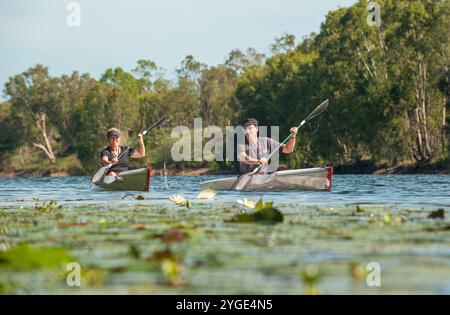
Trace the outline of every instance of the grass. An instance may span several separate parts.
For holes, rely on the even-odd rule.
[[[2,166],[3,171],[10,171],[17,170],[26,175],[39,174],[44,174],[51,175],[49,174],[75,175],[85,175],[85,172],[75,154],[68,155],[68,156],[58,158],[56,162],[52,163],[44,157],[43,152],[38,151],[28,153],[24,153],[23,156],[18,155],[5,157]]]

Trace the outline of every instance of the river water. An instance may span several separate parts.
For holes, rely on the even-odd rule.
[[[442,208],[450,210],[450,175],[334,175],[332,192],[312,191],[291,191],[247,192],[225,191],[218,193],[217,198],[214,202],[234,202],[238,199],[248,198],[256,200],[263,196],[266,201],[272,201],[276,203],[327,206],[343,206],[351,204],[362,204],[385,205],[395,208],[432,209]],[[145,196],[145,200],[139,203],[169,203],[168,197],[172,195],[181,195],[195,202],[195,198],[201,189],[199,184],[203,181],[226,177],[224,176],[173,176],[167,177],[167,185],[164,177],[154,176],[151,181],[151,191],[143,193],[138,192],[104,191],[97,188],[90,188],[90,177],[41,177],[19,178],[0,178],[0,206],[33,204],[39,201],[55,200],[60,203],[95,204],[128,204],[136,202],[129,194]]]

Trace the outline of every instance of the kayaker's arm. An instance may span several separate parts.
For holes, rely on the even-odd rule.
[[[239,161],[245,164],[261,164],[265,165],[269,163],[268,162],[267,159],[264,158],[260,159],[256,159],[251,157],[244,152],[242,152],[239,157],[240,158]]]
[[[110,164],[111,163],[106,155],[103,155],[101,159],[102,160],[102,164],[105,166]]]
[[[298,132],[298,128],[296,127],[294,127],[290,129],[290,131],[293,135],[292,136],[289,140],[287,144],[283,147],[282,152],[288,154],[293,152],[295,147],[296,141],[296,137]]]
[[[116,157],[113,158],[111,162],[107,156],[102,156],[102,163],[104,166],[108,165],[112,163],[116,163],[118,162],[118,158]]]
[[[131,156],[131,157],[136,158],[140,158],[145,157],[145,145],[143,140],[143,136],[141,133],[138,135],[139,141],[139,145],[137,149],[138,150],[135,150]]]

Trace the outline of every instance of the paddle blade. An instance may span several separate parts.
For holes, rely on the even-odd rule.
[[[111,166],[112,165],[106,165],[108,166],[101,167],[93,176],[91,180],[93,184],[99,185],[100,184],[103,182],[104,178],[107,174]]]
[[[231,188],[231,189],[236,190],[245,190],[251,182],[253,177],[253,173],[248,173],[240,176],[233,184]]]
[[[329,104],[329,99],[328,99],[322,103],[304,120],[305,122],[319,115],[327,109]]]

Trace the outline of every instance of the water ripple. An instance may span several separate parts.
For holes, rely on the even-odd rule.
[[[432,209],[437,208],[450,209],[450,175],[335,175],[333,179],[333,188],[331,192],[313,191],[283,191],[261,192],[242,192],[228,191],[220,192],[217,202],[230,201],[245,198],[257,199],[263,197],[267,200],[306,205],[387,204],[399,207],[422,208]],[[94,203],[104,203],[119,200],[129,192],[119,192],[103,191],[95,187],[90,191],[90,177],[35,177],[33,178],[0,178],[0,205],[24,204],[22,202],[35,203],[39,198],[39,201],[53,199],[61,202]],[[164,202],[170,195],[180,194],[193,200],[200,190],[200,182],[223,177],[224,176],[172,176],[168,178],[168,189],[165,185],[164,177],[154,176],[151,182],[151,191],[147,193],[141,193],[147,200]],[[129,197],[122,202],[133,202]]]

